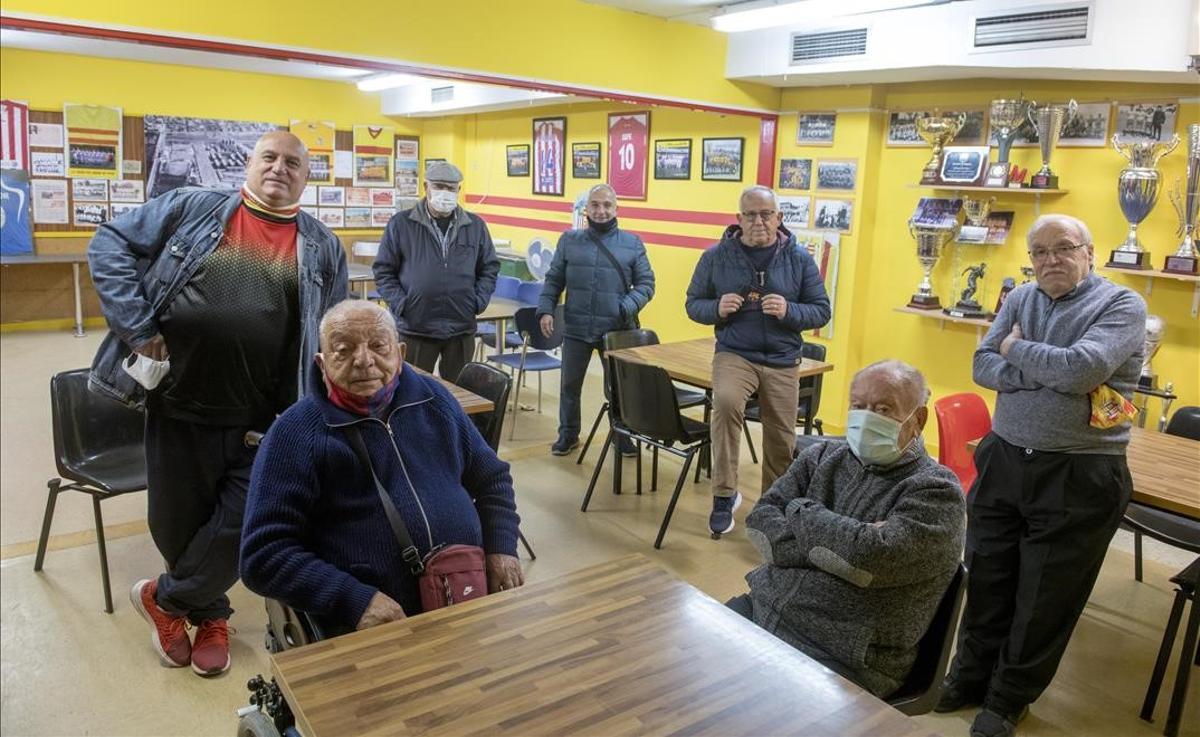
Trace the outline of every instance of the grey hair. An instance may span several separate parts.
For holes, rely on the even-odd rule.
[[[360,313],[368,313],[376,319],[378,323],[387,327],[393,336],[399,340],[398,328],[394,316],[387,310],[370,300],[345,300],[336,304],[327,310],[322,317],[319,324],[319,334],[322,351],[326,347],[327,335],[334,325],[342,323]]]
[[[1027,245],[1032,246],[1035,239],[1044,229],[1055,226],[1067,230],[1074,231],[1083,245],[1092,244],[1093,240],[1089,230],[1083,221],[1070,215],[1055,213],[1049,213],[1039,217],[1031,224],[1026,237]]]
[[[929,401],[930,395],[926,380],[922,373],[911,365],[903,361],[892,359],[875,362],[859,370],[852,379],[852,385],[868,375],[876,373],[885,374],[891,382],[899,385],[906,397],[912,403],[911,410],[925,405]]]
[[[777,195],[772,188],[762,185],[752,185],[743,190],[739,198],[739,210],[745,199],[752,194],[762,194],[771,198],[777,211],[779,206]]]
[[[595,193],[600,190],[607,190],[612,196],[615,201],[617,198],[614,187],[606,183],[599,183],[589,188],[585,199],[590,200]]]

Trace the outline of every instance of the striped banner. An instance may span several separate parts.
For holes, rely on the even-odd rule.
[[[28,106],[23,103],[10,100],[0,100],[0,169],[16,169],[28,172],[30,168],[30,161],[28,139],[28,127],[29,121]]]

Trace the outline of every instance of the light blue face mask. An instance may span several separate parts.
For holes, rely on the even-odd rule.
[[[848,412],[846,436],[850,449],[863,464],[869,466],[886,466],[895,462],[904,451],[898,444],[902,425],[915,414],[916,408],[901,422],[872,411],[863,409],[853,409]]]

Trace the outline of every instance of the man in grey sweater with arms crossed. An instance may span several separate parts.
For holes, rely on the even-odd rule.
[[[1026,239],[1037,283],[1019,286],[1008,297],[974,357],[974,381],[997,392],[991,433],[982,440],[974,455],[978,476],[969,493],[966,562],[971,574],[956,656],[936,711],[946,712],[983,704],[971,730],[972,737],[1007,737],[1052,679],[1096,579],[1109,544],[1133,490],[1125,456],[1131,416],[1097,420],[1104,391],[1130,398],[1140,371],[1146,309],[1141,296],[1092,274],[1094,245],[1084,223],[1065,215],[1044,215],[1033,223]]]

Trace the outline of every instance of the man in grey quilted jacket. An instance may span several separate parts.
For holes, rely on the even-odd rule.
[[[883,698],[901,686],[916,660],[917,649],[960,562],[966,526],[964,497],[955,475],[927,454],[920,434],[928,418],[926,381],[917,370],[900,361],[883,361],[864,368],[852,380],[846,438],[816,443],[802,452],[747,516],[748,535],[765,562],[746,576],[751,591],[728,602],[730,607],[828,667]]]

